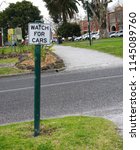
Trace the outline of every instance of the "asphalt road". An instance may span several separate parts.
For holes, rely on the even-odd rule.
[[[59,117],[67,115],[80,115],[97,116],[101,116],[113,120],[117,124],[120,129],[122,129],[122,114],[123,92],[123,72],[122,67],[118,67],[114,68],[109,68],[97,70],[91,69],[85,69],[80,71],[62,72],[58,73],[42,74],[41,81],[41,118]],[[33,120],[34,104],[34,75],[28,75],[24,76],[21,76],[4,78],[0,78],[0,125],[5,124],[13,122],[18,122],[28,120]]]

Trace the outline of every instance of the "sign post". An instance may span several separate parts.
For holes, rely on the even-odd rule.
[[[35,54],[34,58],[35,56],[35,72],[34,87],[34,136],[38,136],[40,132],[40,63],[41,49],[41,45],[35,45],[35,51],[34,56]]]
[[[40,133],[40,83],[41,61],[41,45],[44,44],[50,44],[50,29],[50,25],[41,23],[31,23],[28,25],[29,37],[29,44],[35,44],[35,51],[34,55],[35,59],[35,71],[34,88],[34,135],[35,137],[39,135]]]

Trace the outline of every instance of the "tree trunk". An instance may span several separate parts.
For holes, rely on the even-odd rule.
[[[99,28],[100,34],[100,38],[107,38],[108,37],[107,26],[106,12],[107,11],[101,11],[99,22]]]
[[[100,38],[106,38],[108,37],[107,26],[107,9],[108,3],[112,2],[112,0],[101,0],[103,1],[97,0],[92,0],[92,2],[91,2],[89,7],[91,11],[93,16],[95,17],[96,16],[98,23],[100,34]]]
[[[63,12],[62,11],[63,23],[67,23],[67,19],[66,14],[67,13]]]

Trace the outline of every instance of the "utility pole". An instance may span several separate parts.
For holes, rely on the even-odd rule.
[[[87,12],[88,23],[88,27],[89,39],[89,43],[91,47],[91,40],[90,27],[90,21],[88,8],[89,5],[88,0],[86,0],[86,4]]]

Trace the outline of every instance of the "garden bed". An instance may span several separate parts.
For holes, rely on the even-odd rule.
[[[3,54],[1,51],[0,56],[0,76],[12,74],[24,73],[28,72],[27,73],[34,71],[34,47],[30,46],[28,46],[28,47],[21,51],[17,46],[17,48],[16,52],[11,50],[11,48],[4,48],[3,50]],[[41,71],[46,70],[57,70],[55,71],[63,70],[65,66],[63,60],[56,55],[56,54],[52,52],[52,46],[48,47],[45,47],[41,49]],[[14,69],[14,73],[13,71]]]
[[[41,70],[47,70],[52,69],[50,70],[54,69],[55,70],[60,69],[65,67],[63,60],[58,57],[57,55],[50,51],[49,50],[46,54],[46,56],[45,60],[41,61]],[[32,53],[27,53],[29,54],[24,54],[19,56],[19,62],[16,63],[15,66],[20,69],[27,70],[28,70],[34,71],[34,57],[33,59]]]

